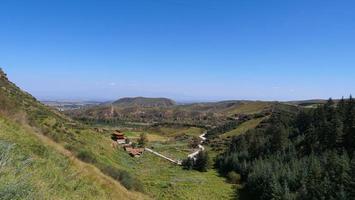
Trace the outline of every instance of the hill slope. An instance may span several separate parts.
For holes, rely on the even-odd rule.
[[[105,138],[90,131],[61,114],[43,105],[30,95],[22,91],[15,85],[8,80],[4,72],[0,69],[0,158],[2,177],[0,181],[0,195],[2,199],[37,199],[41,198],[48,199],[145,199],[146,197],[140,193],[128,191],[126,188],[129,188],[126,183],[125,188],[113,179],[103,173],[105,168],[109,164],[98,161],[98,157],[94,156],[94,151],[87,140],[105,141]],[[96,160],[90,162],[83,155],[90,156]],[[82,162],[75,157],[81,158]],[[106,154],[111,154],[108,150]]]

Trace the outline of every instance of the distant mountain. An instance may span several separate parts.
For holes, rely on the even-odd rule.
[[[319,105],[325,104],[328,100],[329,99],[312,99],[310,100],[291,101],[287,102],[286,103],[299,106],[308,107],[313,107],[311,106],[315,107]],[[339,99],[333,99],[334,102],[337,103],[341,100]]]
[[[76,119],[84,121],[91,121],[106,122],[110,121],[115,122],[143,122],[150,123],[154,122],[163,123],[196,125],[206,125],[211,126],[224,122],[229,119],[234,118],[238,115],[243,114],[251,115],[261,113],[265,113],[271,111],[276,102],[246,101],[233,101],[211,102],[207,103],[177,104],[172,100],[165,98],[150,98],[139,97],[135,98],[124,98],[110,104],[106,104],[74,110],[66,111],[66,114]]]
[[[176,104],[173,100],[166,98],[155,98],[139,97],[135,97],[133,98],[122,98],[112,103],[112,105],[118,106],[135,107],[133,106],[144,107],[168,107],[176,105]]]

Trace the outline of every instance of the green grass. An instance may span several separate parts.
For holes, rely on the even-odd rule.
[[[105,169],[109,167],[132,174],[138,181],[142,183],[144,192],[155,199],[230,199],[234,193],[233,187],[229,184],[213,170],[206,173],[202,173],[194,171],[185,171],[181,167],[172,164],[147,152],[140,158],[131,158],[122,148],[116,149],[112,148],[111,144],[112,142],[108,133],[97,133],[88,128],[70,127],[64,124],[59,120],[53,120],[51,116],[43,115],[43,120],[36,118],[40,123],[42,127],[47,127],[47,135],[52,138],[58,138],[57,142],[85,160],[89,158],[89,163],[96,166],[101,169]],[[49,150],[50,154],[44,153],[45,158],[40,158],[36,167],[23,173],[29,174],[31,173],[36,174],[27,183],[34,188],[29,189],[33,195],[39,194],[50,199],[106,199],[113,193],[110,187],[103,187],[97,184],[94,176],[82,175],[80,169],[73,167],[69,160],[57,153],[53,150]],[[36,148],[30,146],[35,144],[42,146],[40,141],[29,135],[24,130],[16,131],[20,127],[6,125],[4,121],[1,124],[8,127],[8,131],[1,127],[0,139],[21,145],[21,155],[28,153],[28,157],[38,157],[33,151],[37,152]],[[185,158],[189,152],[185,150],[187,147],[187,141],[176,141],[172,140],[167,142],[157,141],[153,141],[149,144],[154,145],[157,150],[174,158]],[[204,130],[197,128],[167,128],[156,132],[148,131],[148,134],[153,134],[163,138],[171,139],[178,135],[185,134],[191,137],[200,134]],[[131,136],[137,136],[139,132],[126,133]],[[10,176],[8,180],[14,180]],[[50,149],[45,146],[44,149]],[[37,147],[41,149],[44,147]]]
[[[145,152],[141,158],[130,158],[126,153],[121,150],[117,150],[117,162],[126,170],[136,175],[143,183],[146,191],[150,193],[154,199],[182,199],[180,200],[189,199],[229,199],[233,198],[234,191],[231,184],[226,183],[225,179],[219,176],[216,171],[211,170],[206,173],[203,173],[195,171],[188,171],[184,170],[179,166],[174,165],[167,161],[153,155],[147,152]]]
[[[256,118],[258,119],[253,119],[245,122],[240,125],[235,129],[226,133],[225,133],[219,136],[223,138],[237,136],[245,133],[249,130],[254,128],[262,122],[265,118]]]
[[[153,129],[147,131],[148,143],[146,146],[153,149],[158,152],[173,159],[182,160],[186,158],[188,154],[192,153],[194,150],[189,147],[189,142],[194,136],[198,136],[203,133],[203,129],[195,127],[168,127],[164,126],[166,127],[161,127]],[[145,131],[125,131],[125,136],[129,138],[131,141],[135,141],[139,138],[140,134]],[[185,137],[178,138],[182,136]]]
[[[154,141],[158,141],[163,142],[168,140],[170,138],[154,133],[150,133],[148,132],[147,137],[149,141],[153,142]],[[140,136],[141,133],[147,133],[147,132],[141,131],[125,131],[124,133],[126,137],[127,137],[132,140],[137,140]]]
[[[138,158],[131,158],[121,147],[115,150],[113,155],[105,158],[101,157],[101,161],[111,166],[127,171],[135,176],[143,183],[144,189],[152,198],[161,200],[168,199],[233,199],[235,191],[232,185],[226,182],[225,178],[219,176],[217,172],[213,169],[205,173],[183,170],[181,166],[177,166],[148,152],[144,152],[142,156]],[[190,137],[201,134],[204,130],[197,128],[179,128],[174,131],[174,128],[170,128],[164,127],[163,132],[157,131],[148,131],[148,134],[158,134],[169,140],[166,141],[150,141],[147,146],[152,148],[160,153],[174,159],[184,159],[191,151],[188,146],[188,140],[176,141],[174,137],[181,134],[186,134]],[[127,137],[137,137],[141,132],[137,131],[133,132],[124,132]]]
[[[127,186],[143,185],[144,192],[156,199],[227,199],[232,198],[234,191],[231,185],[229,184],[213,170],[206,173],[202,173],[195,171],[185,171],[180,167],[147,152],[140,158],[132,158],[121,148],[116,149],[111,146],[112,142],[109,132],[101,133],[94,131],[89,127],[69,119],[62,114],[43,105],[8,81],[0,78],[0,115],[20,122],[13,122],[0,117],[0,139],[3,149],[12,148],[6,156],[10,158],[1,170],[0,189],[1,198],[16,199],[28,198],[33,199],[145,199],[146,196],[139,193],[128,191],[116,182],[101,173],[98,168],[120,182],[124,181]],[[161,137],[173,138],[180,135],[197,136],[204,130],[197,128],[181,128],[177,127],[171,128],[166,127],[158,130],[148,130],[148,134],[152,133]],[[159,141],[155,141],[162,149],[173,154],[180,155],[182,147],[188,143],[181,141],[166,143]],[[81,162],[73,157],[75,155],[88,163]],[[62,152],[69,152],[69,156]]]
[[[189,148],[187,143],[185,142],[173,141],[171,142],[167,142],[161,143],[163,142],[157,142],[149,143],[149,147],[162,154],[170,158],[177,160],[181,160],[186,159],[187,155],[191,153],[192,151],[193,150]]]
[[[81,166],[77,166],[73,161],[66,156],[59,153],[51,147],[42,143],[31,131],[23,128],[16,123],[13,123],[0,117],[0,163],[4,163],[0,167],[0,193],[1,199],[118,199],[127,197],[127,193],[122,186],[121,191],[122,195],[116,195],[117,190],[95,175],[89,168]]]

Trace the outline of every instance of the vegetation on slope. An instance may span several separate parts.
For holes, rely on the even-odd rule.
[[[110,131],[99,132],[70,119],[58,112],[39,103],[31,96],[23,92],[13,84],[4,79],[0,79],[0,112],[2,117],[16,121],[14,126],[27,127],[31,130],[18,131],[15,127],[9,127],[17,134],[7,131],[1,135],[10,143],[20,147],[32,157],[32,150],[21,146],[36,144],[40,146],[45,143],[44,148],[55,154],[45,158],[41,161],[41,165],[36,165],[37,169],[31,169],[23,172],[32,172],[38,174],[38,184],[46,182],[46,173],[53,172],[50,181],[57,180],[48,184],[50,188],[43,187],[48,196],[58,199],[74,199],[73,195],[90,199],[91,193],[85,189],[93,187],[92,191],[96,193],[92,198],[101,199],[109,198],[116,199],[139,199],[147,197],[135,192],[129,192],[124,188],[111,190],[114,180],[118,181],[128,189],[142,191],[155,199],[229,199],[235,195],[232,186],[225,182],[225,178],[219,177],[215,169],[204,173],[183,170],[180,166],[176,166],[149,153],[144,153],[140,159],[130,157],[122,148],[113,148],[111,144]],[[32,132],[43,138],[50,138],[47,142],[52,142],[58,146],[50,146],[41,140],[33,142],[17,140],[31,135]],[[174,129],[163,128],[166,134],[159,135],[162,137],[175,138]],[[199,128],[188,128],[187,132],[180,130],[180,134],[185,133],[192,136],[201,132]],[[70,179],[66,177],[69,168],[78,174],[74,179],[75,183]],[[82,184],[81,191],[71,192],[72,184]],[[33,181],[29,180],[30,185],[36,187],[28,189],[37,193],[36,184],[37,180]],[[87,172],[92,185],[86,185],[86,168],[89,168]],[[85,166],[72,164],[74,159]],[[51,165],[58,164],[64,167],[57,169]],[[63,159],[68,161],[68,165],[61,164]],[[115,195],[127,195],[127,197],[115,197]],[[9,139],[10,135],[15,135],[14,139]],[[47,162],[52,162],[46,169]],[[58,182],[58,186],[50,185]],[[86,196],[80,193],[87,192]],[[9,176],[7,180],[14,179]],[[90,176],[95,180],[91,181]],[[60,180],[62,177],[65,181]],[[37,157],[36,153],[33,157]],[[103,175],[107,175],[112,178]]]
[[[245,189],[249,196],[257,199],[354,199],[355,165],[355,102],[351,97],[348,101],[342,100],[336,106],[332,100],[318,108],[295,112],[275,112],[268,121],[268,126],[260,127],[247,133],[234,138],[228,150],[218,157],[216,164],[222,174],[226,175],[233,171],[239,173],[245,184]]]
[[[110,139],[75,122],[58,112],[47,107],[40,103],[30,95],[22,91],[16,86],[8,80],[4,73],[2,71],[0,78],[0,116],[15,121],[22,126],[30,126],[34,131],[46,136],[52,140],[63,146],[83,161],[91,164],[98,168],[104,173],[111,175],[106,169],[111,166],[105,159],[110,158],[114,152],[112,149],[105,147],[110,145]],[[128,173],[120,169],[115,169],[115,174],[120,173],[119,177],[115,176],[116,180],[121,182],[126,188],[139,191],[143,191],[141,184],[138,180]]]
[[[232,137],[240,135],[245,133],[249,130],[256,128],[261,122],[267,118],[268,117],[260,117],[262,118],[257,118],[249,120],[241,124],[235,129],[225,133],[219,136],[223,138],[229,137]]]
[[[113,181],[102,175],[100,171],[96,170],[89,165],[76,160],[66,152],[60,151],[51,144],[40,139],[37,134],[29,127],[0,117],[0,192],[1,199],[92,199],[134,199],[141,198],[140,195],[129,192],[123,187]]]
[[[146,152],[138,159],[132,159],[127,153],[118,148],[114,158],[121,168],[138,177],[142,182],[145,188],[154,199],[162,200],[169,199],[179,200],[192,199],[209,199],[213,200],[226,199],[232,199],[236,196],[232,185],[228,184],[223,177],[219,176],[216,170],[212,169],[203,173],[196,171],[183,170],[181,166],[174,165],[167,161],[147,152]]]
[[[111,104],[113,105],[118,106],[135,107],[133,106],[146,107],[168,107],[176,105],[176,104],[173,100],[165,98],[152,98],[140,97],[137,97],[133,98],[123,98],[116,101]]]
[[[253,114],[270,111],[275,102],[264,102],[242,101],[228,101],[212,103],[203,103],[182,105],[160,106],[154,106],[160,102],[144,103],[144,106],[140,103],[136,103],[131,99],[118,103],[114,103],[110,105],[104,105],[81,109],[68,111],[66,112],[69,116],[87,123],[95,123],[118,124],[126,122],[135,122],[158,123],[174,124],[198,126],[208,126],[219,125],[230,119],[242,114]]]

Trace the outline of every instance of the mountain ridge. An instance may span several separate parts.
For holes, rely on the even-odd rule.
[[[131,106],[150,107],[168,107],[176,105],[176,102],[170,99],[166,98],[158,98],[140,97],[124,97],[112,102],[112,105],[119,106]]]

